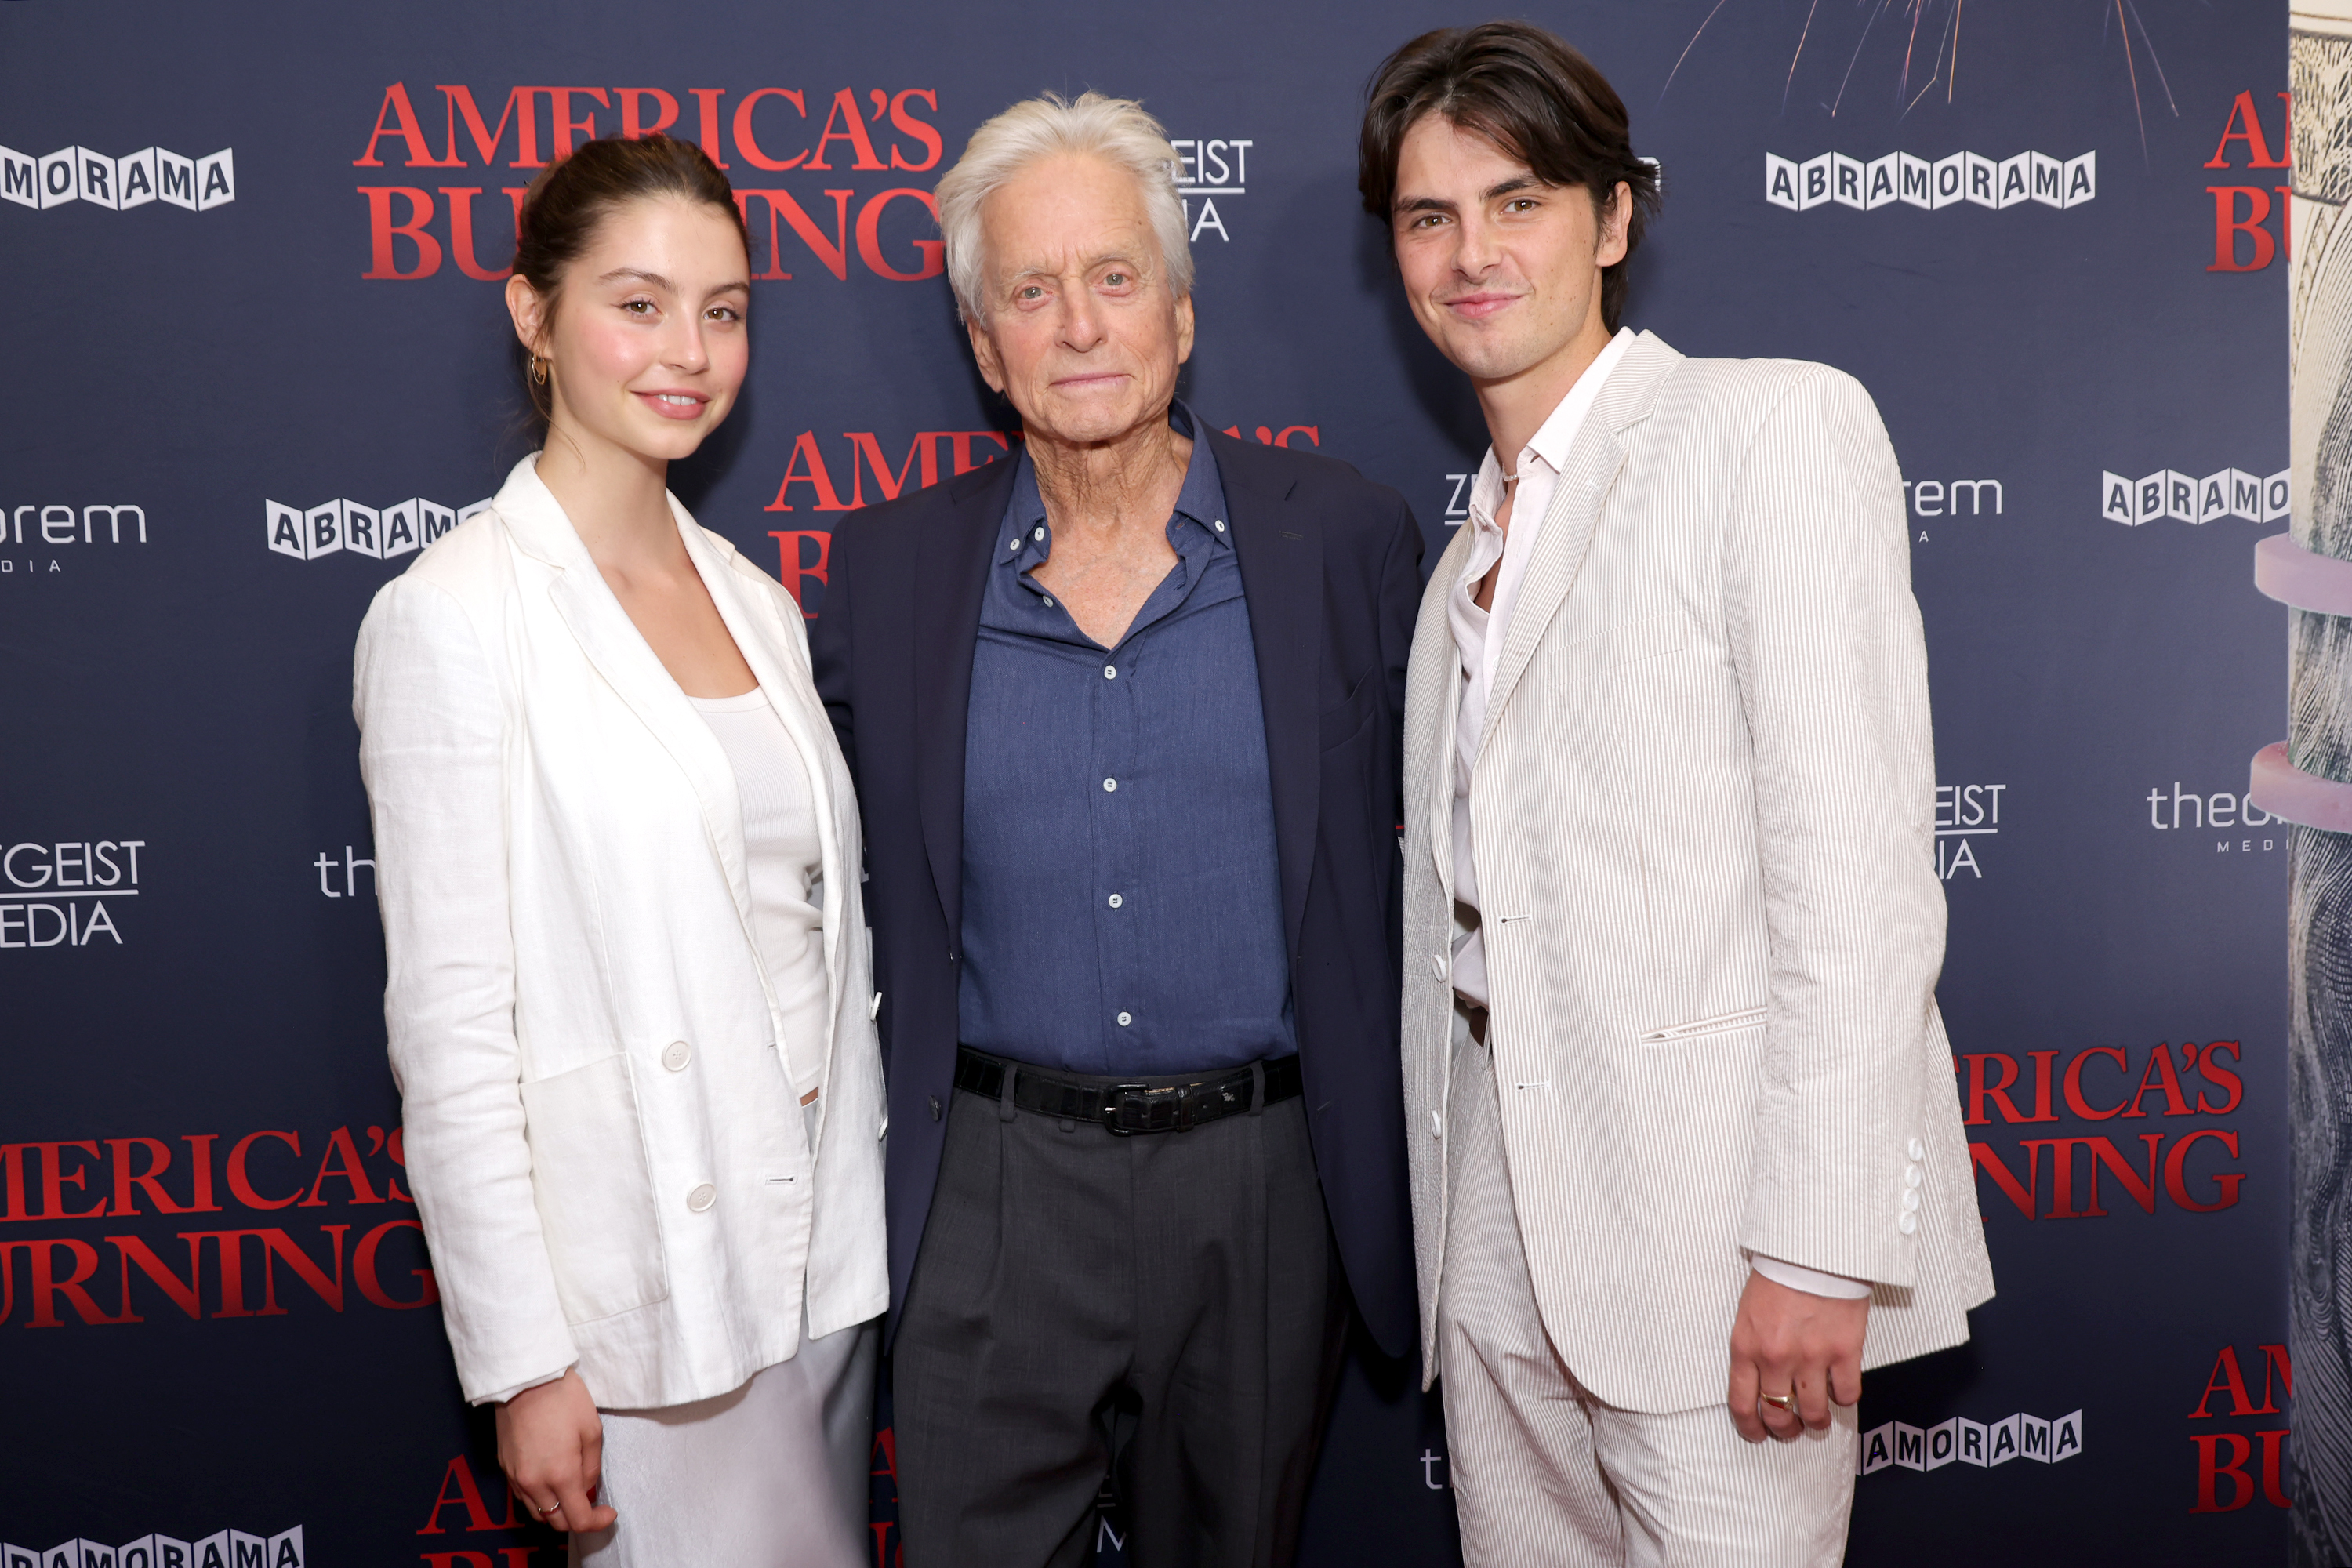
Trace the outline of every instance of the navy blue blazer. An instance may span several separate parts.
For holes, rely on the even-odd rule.
[[[1308,1121],[1322,1190],[1358,1311],[1384,1352],[1401,1357],[1417,1342],[1400,1057],[1402,732],[1407,666],[1422,589],[1423,535],[1402,496],[1330,458],[1212,434],[1254,637],[1266,736],[1284,919]],[[966,721],[981,604],[1017,465],[1002,460],[844,518],[832,537],[826,593],[810,637],[815,678],[856,784],[866,846],[866,903],[889,1097],[887,1204],[894,1330],[937,1180],[957,1047]]]

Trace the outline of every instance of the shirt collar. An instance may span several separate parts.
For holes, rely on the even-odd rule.
[[[1172,400],[1168,414],[1171,430],[1192,440],[1192,448],[1171,520],[1171,540],[1182,552],[1182,544],[1172,536],[1188,531],[1174,529],[1175,519],[1189,520],[1212,546],[1231,550],[1231,535],[1224,523],[1222,484],[1215,460],[1197,416],[1182,400]],[[1041,563],[1050,557],[1052,534],[1034,468],[1024,445],[1021,452],[1003,531],[1004,542],[994,555],[997,563],[1019,574]]]
[[[1512,471],[1520,472],[1530,458],[1543,463],[1555,477],[1564,470],[1573,444],[1606,382],[1636,337],[1630,328],[1621,328],[1581,374],[1527,445]],[[1474,523],[1483,531],[1495,527],[1492,519],[1502,500],[1503,472],[1496,455],[1490,446],[1483,459],[1472,493],[1471,513]]]

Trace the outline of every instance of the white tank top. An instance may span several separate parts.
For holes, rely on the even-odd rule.
[[[821,837],[811,782],[797,749],[761,689],[733,697],[688,699],[725,750],[736,780],[740,805],[756,948],[783,1016],[782,1055],[797,1093],[804,1098],[822,1086],[829,1053],[830,999],[824,949]]]

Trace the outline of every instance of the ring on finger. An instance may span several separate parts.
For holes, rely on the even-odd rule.
[[[559,1501],[535,1510],[538,1515],[541,1517],[559,1511],[562,1506]]]
[[[1786,1413],[1794,1411],[1797,1395],[1792,1392],[1788,1394],[1759,1395],[1761,1402],[1773,1406]]]

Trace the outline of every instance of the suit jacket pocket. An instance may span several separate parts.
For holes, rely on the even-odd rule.
[[[1762,1026],[1767,1021],[1767,1009],[1760,1006],[1690,1021],[1637,1036],[1638,1043],[1645,1047],[1681,1044]]]
[[[1318,726],[1321,750],[1328,752],[1354,740],[1370,723],[1381,686],[1373,678],[1380,672],[1368,669],[1358,680],[1343,702],[1320,713]]]
[[[620,1053],[520,1087],[531,1153],[534,1194],[561,1302],[568,1321],[582,1324],[634,1310],[667,1297],[667,1280],[649,1163],[641,1129],[628,1058]]]

